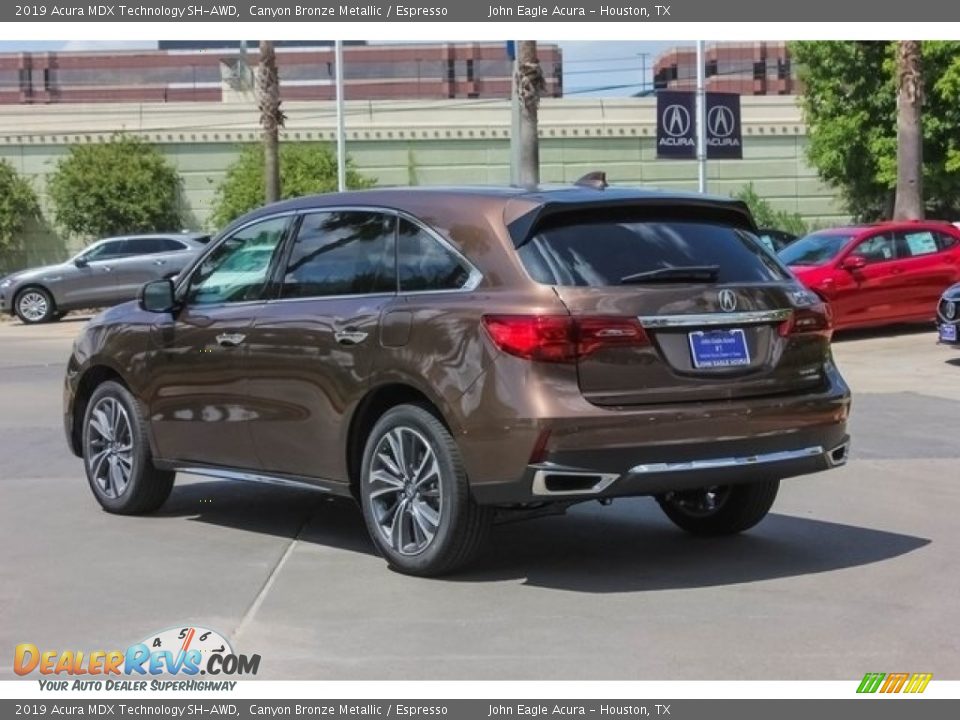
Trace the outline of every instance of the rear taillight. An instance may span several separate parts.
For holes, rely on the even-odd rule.
[[[498,348],[510,354],[527,359],[545,362],[571,362],[603,348],[649,345],[649,338],[637,319],[631,318],[599,316],[577,317],[566,315],[484,315],[483,321],[489,335]]]
[[[795,309],[789,319],[780,324],[780,336],[808,335],[812,334],[830,338],[832,331],[832,318],[829,306],[821,303],[813,306]]]

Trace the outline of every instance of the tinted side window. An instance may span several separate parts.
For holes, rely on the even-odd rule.
[[[142,255],[172,252],[183,249],[182,245],[174,240],[163,238],[133,238],[126,241],[125,248],[125,253],[129,255]]]
[[[955,246],[959,242],[956,238],[946,233],[937,233],[937,240],[940,250],[946,250]]]
[[[939,249],[936,238],[934,233],[928,230],[920,230],[922,231],[907,232],[901,233],[903,244],[901,254],[904,257],[917,257],[937,253]]]
[[[398,266],[400,289],[404,291],[447,290],[463,288],[471,274],[456,256],[428,233],[415,224],[405,219],[401,219],[399,231]]]
[[[396,288],[395,259],[395,216],[373,212],[348,211],[344,212],[321,212],[308,214],[303,217],[283,280],[282,298],[313,297],[393,292]]]
[[[87,252],[82,257],[87,261],[100,261],[114,259],[125,256],[125,247],[126,241],[122,240],[112,240],[98,245]]]
[[[519,248],[519,254],[530,276],[540,283],[571,286],[611,286],[621,284],[622,277],[664,269],[694,266],[717,266],[717,282],[764,282],[781,280],[789,276],[783,266],[748,233],[733,227],[705,222],[638,220],[626,219],[622,222],[610,221],[573,222],[555,225],[542,230]]]
[[[186,246],[182,243],[176,240],[168,238],[155,238],[154,241],[159,249],[158,252],[168,253],[169,252],[177,252],[186,249]]]
[[[864,257],[869,263],[882,262],[895,259],[897,258],[896,242],[892,233],[886,233],[873,236],[865,240],[858,245],[854,251],[854,254]]]
[[[272,259],[289,223],[289,218],[283,217],[258,222],[236,232],[216,247],[193,272],[185,300],[190,304],[215,304],[259,299],[268,281]]]

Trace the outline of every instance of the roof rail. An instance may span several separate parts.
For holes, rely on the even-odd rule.
[[[584,175],[574,182],[575,186],[585,187],[600,190],[606,189],[609,185],[607,181],[605,172],[601,171],[594,171]]]

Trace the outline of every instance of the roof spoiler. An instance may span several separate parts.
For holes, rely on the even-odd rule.
[[[594,171],[584,175],[574,182],[574,185],[599,190],[603,190],[610,186],[607,180],[606,173],[602,171]]]
[[[622,197],[615,195],[601,199],[582,201],[565,201],[561,199],[550,199],[532,208],[507,224],[507,229],[516,248],[522,247],[545,223],[581,213],[597,213],[598,217],[609,218],[621,216],[633,219],[666,220],[688,220],[692,217],[709,222],[719,222],[751,232],[756,232],[756,226],[747,205],[743,201],[704,197]]]

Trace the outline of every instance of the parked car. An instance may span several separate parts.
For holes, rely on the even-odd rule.
[[[960,283],[952,286],[945,291],[938,304],[937,311],[938,336],[941,343],[947,344],[960,345],[960,338],[958,338],[958,325],[960,325]]]
[[[805,285],[830,304],[835,328],[840,329],[932,320],[937,302],[944,289],[960,280],[960,229],[946,222],[887,222],[873,225],[840,227],[818,231],[796,241],[780,251],[779,257]]]
[[[94,243],[66,262],[17,272],[0,280],[0,311],[16,315],[23,323],[32,324],[58,320],[71,310],[112,305],[134,299],[142,285],[152,280],[176,276],[203,248],[210,239],[210,234],[194,233],[159,233],[107,238]]]
[[[774,228],[759,228],[757,235],[761,242],[771,251],[777,253],[799,237],[791,233]]]
[[[824,306],[757,242],[749,209],[739,201],[626,189],[384,189],[300,198],[263,207],[232,224],[177,280],[147,283],[138,301],[107,310],[89,323],[75,344],[66,372],[65,423],[68,446],[81,458],[95,499],[110,513],[147,513],[164,504],[178,472],[297,485],[357,499],[374,543],[392,567],[412,575],[437,575],[464,565],[480,546],[495,516],[507,519],[554,513],[581,501],[653,495],[673,523],[694,534],[719,535],[745,531],[767,515],[783,478],[825,470],[846,462],[850,394],[831,357],[829,320]]]

